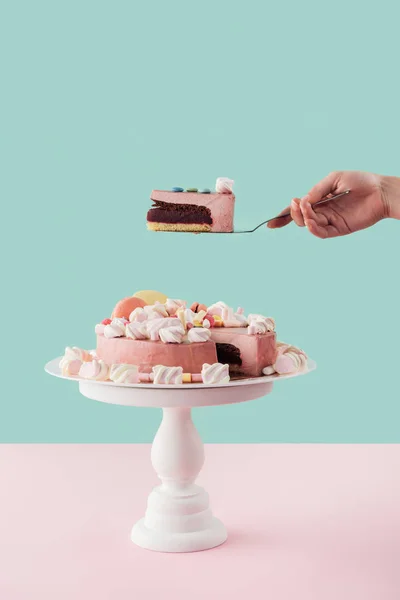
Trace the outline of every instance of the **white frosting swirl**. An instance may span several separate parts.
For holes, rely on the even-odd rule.
[[[130,364],[112,364],[110,371],[110,378],[112,382],[118,383],[122,383],[129,384],[138,383],[139,381],[138,367],[134,365]]]
[[[183,384],[183,371],[182,367],[169,367],[158,365],[153,367],[152,371],[153,371],[154,377],[153,384]]]
[[[232,194],[233,192],[233,188],[234,180],[224,177],[219,177],[216,181],[216,191],[217,193],[228,194]]]
[[[108,379],[109,373],[109,366],[101,360],[94,359],[90,362],[87,362],[82,364],[79,372],[79,376],[83,378],[88,379],[100,381],[104,381]]]
[[[165,303],[165,307],[169,315],[171,316],[175,315],[178,310],[181,309],[185,309],[186,307],[186,301],[185,301],[178,299],[169,299],[169,297]]]
[[[215,363],[211,365],[206,363],[202,366],[202,373],[201,371],[202,379],[204,384],[224,384],[230,382],[229,369],[229,365],[227,364]]]
[[[178,326],[167,327],[159,329],[159,337],[163,343],[174,343],[178,344],[182,343],[185,332],[181,324]]]
[[[188,333],[188,338],[189,342],[194,343],[205,342],[209,340],[211,336],[211,333],[209,329],[202,327],[195,327],[191,329],[190,329]]]
[[[129,317],[129,321],[132,322],[143,322],[147,320],[148,319],[148,315],[146,311],[141,307],[136,307],[131,313]]]
[[[151,320],[147,322],[147,329],[148,335],[152,341],[158,341],[160,338],[159,333],[160,329],[170,327],[177,327],[181,326],[181,322],[178,318],[171,317],[167,318],[160,318]]]
[[[104,331],[104,337],[109,338],[124,337],[125,335],[126,321],[121,318],[113,318],[111,323],[105,326]]]
[[[153,305],[148,305],[144,307],[144,310],[147,314],[149,319],[152,318],[168,317],[169,315],[165,306],[165,305],[158,302],[157,302]]]
[[[148,339],[149,337],[147,326],[146,322],[133,321],[127,324],[125,332],[126,337],[131,339],[140,340]]]

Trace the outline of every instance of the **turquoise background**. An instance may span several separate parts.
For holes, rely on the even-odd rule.
[[[53,379],[43,372],[44,363],[63,352],[65,345],[94,346],[94,324],[109,314],[117,300],[140,289],[159,289],[174,297],[207,302],[221,300],[276,317],[279,338],[304,347],[320,366],[313,375],[277,384],[272,396],[246,404],[197,410],[195,418],[205,442],[399,442],[399,289],[400,222],[387,220],[369,230],[341,239],[322,241],[292,225],[281,231],[262,230],[251,236],[199,236],[150,233],[144,224],[151,190],[175,185],[213,187],[217,176],[234,177],[237,198],[236,227],[253,226],[286,206],[294,195],[301,195],[332,169],[357,169],[400,175],[399,65],[398,3],[349,1],[223,2],[218,0],[153,2],[37,1],[3,2],[0,24],[1,96],[1,243],[2,270],[1,313],[2,380],[0,434],[1,442],[150,442],[160,419],[158,410],[135,409],[98,404],[79,395],[76,384]]]

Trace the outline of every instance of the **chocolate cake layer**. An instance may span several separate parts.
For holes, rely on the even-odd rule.
[[[204,223],[212,226],[212,221],[211,212],[207,207],[198,205],[180,204],[165,203],[160,201],[153,201],[153,207],[148,211],[147,218],[148,222],[175,223],[183,223],[187,224],[196,223]]]
[[[216,343],[216,350],[217,354],[218,362],[222,364],[236,365],[241,366],[242,362],[240,351],[237,347],[231,344],[227,343]]]

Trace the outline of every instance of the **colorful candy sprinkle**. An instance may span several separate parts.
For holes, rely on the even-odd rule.
[[[199,193],[206,194],[210,194],[211,192],[211,190],[207,188],[206,188],[199,190]]]
[[[172,190],[174,192],[183,192],[184,190],[183,188],[179,187],[173,187]]]
[[[189,188],[185,190],[187,191],[185,192],[188,192],[197,193],[198,189],[196,188]]]
[[[109,325],[111,323],[111,319],[109,318],[107,318],[105,319],[101,322],[103,325]]]

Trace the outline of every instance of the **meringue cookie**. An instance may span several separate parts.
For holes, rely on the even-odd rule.
[[[169,299],[169,297],[165,303],[165,306],[166,310],[170,316],[171,316],[175,315],[178,310],[183,308],[184,310],[186,307],[186,301],[185,301],[178,299]]]
[[[258,314],[249,314],[247,318],[249,325],[253,321],[259,321],[261,320],[266,321],[267,325],[270,327],[269,331],[275,331],[275,320],[271,317],[266,317],[262,315]]]
[[[147,320],[148,319],[148,315],[146,311],[141,307],[137,307],[130,313],[129,317],[129,321],[132,322],[143,322]]]
[[[110,378],[112,382],[119,383],[133,384],[139,382],[139,378],[138,367],[134,365],[130,364],[113,364],[110,369]]]
[[[104,333],[105,325],[101,323],[97,324],[96,323],[95,330],[96,335],[103,335]]]
[[[193,312],[191,309],[186,309],[180,308],[176,313],[176,318],[177,316],[180,320],[185,330],[187,329],[189,323],[193,325],[195,320],[198,320],[198,314]]]
[[[82,349],[78,347],[66,347],[65,350],[64,356],[63,358],[71,360],[75,359],[79,359],[83,362],[88,362],[92,360],[92,355],[86,350]]]
[[[238,314],[234,313],[232,307],[224,307],[222,310],[222,318],[225,327],[243,327],[247,326],[247,320],[242,314]]]
[[[227,308],[229,308],[228,305],[224,302],[220,301],[216,303],[207,308],[207,313],[213,316],[215,315],[218,316],[222,317],[222,311]]]
[[[152,371],[154,375],[154,384],[183,384],[183,371],[182,367],[169,367],[158,365],[153,367]]]
[[[262,371],[264,375],[268,376],[272,375],[276,372],[273,366],[272,365],[270,366],[266,366]]]
[[[124,337],[125,335],[126,321],[122,318],[113,318],[111,323],[105,326],[104,331],[104,337],[109,338]]]
[[[233,188],[234,180],[224,177],[219,177],[216,181],[216,191],[217,193],[228,194],[232,194],[233,192]]]
[[[90,379],[98,381],[104,381],[108,379],[109,373],[109,366],[101,360],[94,359],[90,362],[83,363],[81,367],[79,372],[79,376],[83,378]]]
[[[185,332],[181,324],[178,326],[167,327],[159,329],[159,337],[163,343],[175,343],[179,344],[182,343]]]
[[[144,307],[144,311],[146,312],[149,317],[150,314],[151,318],[155,312],[157,315],[156,319],[157,318],[164,317],[168,317],[169,315],[166,309],[165,305],[158,302],[157,302],[153,305],[149,305]]]
[[[168,318],[161,318],[153,319],[147,322],[147,330],[149,338],[153,341],[158,341],[160,338],[159,333],[160,329],[170,327],[181,327],[181,322],[178,318],[170,317]]]
[[[62,375],[67,376],[74,376],[78,375],[81,367],[83,363],[80,359],[74,358],[69,358],[64,356],[61,360],[59,364],[60,370],[61,368]]]
[[[149,337],[148,331],[147,327],[146,322],[133,321],[126,325],[125,333],[126,337],[131,339],[140,340],[148,339]]]
[[[299,353],[292,351],[286,351],[285,353],[279,354],[274,365],[273,365],[276,372],[281,375],[293,373],[297,371],[304,370],[307,366],[307,357],[303,353]]]
[[[253,319],[254,315],[251,315],[252,318],[248,317],[249,322],[248,333],[250,335],[264,334],[266,333],[275,331],[275,321],[271,318],[256,316],[258,317]]]
[[[227,364],[224,365],[219,363],[215,363],[212,365],[205,363],[202,368],[202,373],[201,371],[202,379],[204,384],[224,384],[230,382],[229,369],[229,365]]]
[[[211,336],[211,334],[210,330],[204,327],[195,327],[191,329],[190,329],[188,333],[188,338],[189,342],[194,343],[205,342],[209,340]]]

